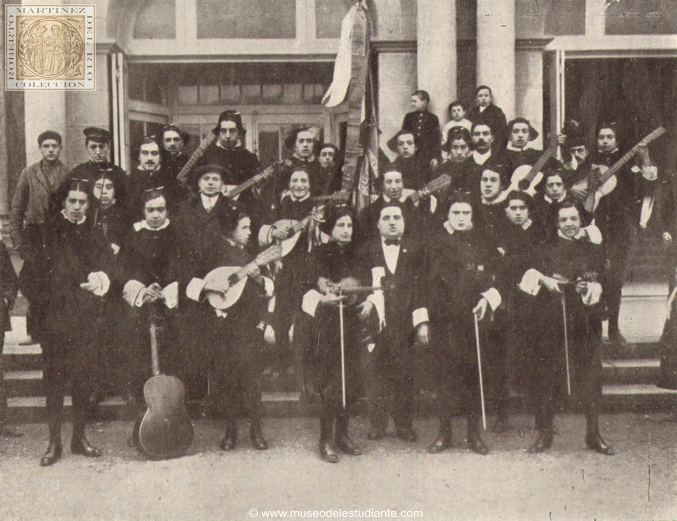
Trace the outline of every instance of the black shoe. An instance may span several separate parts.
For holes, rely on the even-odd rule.
[[[71,443],[71,452],[74,454],[82,455],[86,457],[90,457],[92,458],[99,457],[102,455],[101,451],[97,448],[93,447],[84,436],[79,438],[72,438]]]
[[[476,435],[468,436],[468,446],[472,451],[482,455],[486,455],[489,453],[489,449],[481,438],[479,434],[474,434]]]
[[[553,442],[553,431],[540,431],[539,435],[533,444],[529,447],[528,452],[533,454],[543,452],[551,447]]]
[[[62,454],[62,446],[61,442],[55,442],[50,440],[48,448],[46,452],[43,456],[40,461],[40,466],[46,467],[54,464],[61,458]]]
[[[337,437],[335,445],[340,450],[344,453],[350,455],[354,456],[361,455],[362,453],[361,449],[354,443],[347,433],[343,433]]]
[[[606,443],[599,433],[592,435],[586,435],[586,443],[587,447],[601,454],[610,456],[615,454],[613,447]]]
[[[0,437],[13,438],[18,438],[23,436],[23,433],[18,432],[8,427],[0,425]]]
[[[268,445],[262,434],[261,427],[253,427],[250,432],[250,436],[252,447],[258,450],[262,451],[268,449]]]
[[[226,429],[226,432],[223,439],[221,441],[219,446],[222,451],[230,451],[236,448],[236,438],[230,429]]]
[[[336,452],[333,446],[328,442],[321,442],[319,448],[319,453],[322,460],[331,463],[338,463],[338,457]]]
[[[367,436],[368,439],[374,441],[383,439],[385,436],[385,430],[380,428],[374,427],[373,426]]]
[[[451,447],[452,443],[452,437],[450,432],[444,431],[440,431],[437,438],[433,442],[428,448],[428,452],[432,454],[436,454],[442,452]]]
[[[401,428],[397,428],[396,434],[398,438],[404,441],[409,443],[417,441],[417,436],[415,432],[412,427],[403,427]]]
[[[508,421],[504,419],[500,418],[497,418],[492,428],[492,432],[502,434],[508,432],[509,428]]]

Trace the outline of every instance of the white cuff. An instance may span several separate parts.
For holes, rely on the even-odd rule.
[[[272,242],[272,231],[274,227],[273,225],[269,225],[263,224],[259,230],[258,238],[260,246],[269,246]]]
[[[177,307],[178,303],[178,282],[173,282],[168,285],[162,289],[162,294],[165,300],[164,299],[165,304],[168,309],[173,309]]]
[[[487,301],[491,307],[492,311],[494,311],[500,306],[502,302],[502,298],[499,292],[494,288],[490,288],[490,289],[480,294],[487,300]]]
[[[146,287],[141,282],[134,280],[129,280],[125,285],[123,289],[123,298],[130,306],[135,307],[141,307],[143,304],[143,298],[141,295],[141,291]]]
[[[414,328],[421,324],[429,321],[428,311],[427,308],[419,308],[414,310],[412,314]]]
[[[99,271],[101,272],[93,272],[88,275],[88,282],[96,284],[96,288],[91,292],[97,296],[104,296],[108,291],[110,287],[110,280],[105,272]]]
[[[186,294],[188,298],[195,301],[200,302],[200,296],[203,290],[205,283],[204,279],[193,278],[189,283],[186,289]]]
[[[541,288],[540,284],[540,280],[544,275],[538,271],[534,269],[529,269],[524,275],[519,285],[520,290],[524,292],[533,296],[537,296]]]
[[[593,224],[581,229],[588,235],[589,241],[593,244],[600,245],[603,241],[603,237],[601,232],[598,227]]]
[[[596,282],[588,282],[587,287],[587,291],[582,297],[583,304],[586,306],[591,306],[599,303],[602,292],[602,287],[600,283]]]
[[[314,317],[318,305],[322,297],[321,293],[314,289],[312,289],[306,293],[303,297],[302,306],[302,310],[310,316]]]
[[[379,320],[379,331],[383,330],[386,325],[385,316],[385,301],[383,293],[381,290],[378,290],[368,296],[366,300],[370,301],[374,306],[376,310]]]
[[[265,296],[269,298],[273,296],[275,287],[274,284],[273,280],[267,277],[262,277],[264,282],[264,286]]]

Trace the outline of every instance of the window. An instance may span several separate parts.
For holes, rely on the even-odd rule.
[[[134,38],[139,39],[172,39],[176,37],[176,26],[175,21],[176,15],[175,0],[146,0],[138,13],[134,29]]]
[[[197,38],[202,39],[206,38],[233,39],[296,39],[296,0],[196,0],[197,16]]]
[[[677,9],[674,0],[615,0],[607,4],[605,21],[606,25],[606,34],[611,35],[656,34],[677,34]]]

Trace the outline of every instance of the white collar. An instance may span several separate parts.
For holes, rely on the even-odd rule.
[[[481,153],[477,150],[473,151],[473,157],[477,163],[482,165],[488,160],[491,155],[491,149],[485,153]]]
[[[61,212],[62,216],[67,220],[74,224],[79,225],[83,224],[86,220],[87,215],[84,215],[82,219],[79,221],[78,222],[74,221],[67,216],[65,209],[64,208]]]
[[[500,194],[494,200],[490,201],[486,200],[484,196],[481,197],[481,203],[484,205],[489,206],[493,206],[501,203],[502,202],[496,199],[499,199]]]
[[[133,224],[133,226],[135,231],[137,232],[143,229],[149,230],[152,231],[157,231],[162,230],[168,227],[170,223],[170,219],[167,219],[163,225],[158,228],[151,228],[148,224],[146,220],[145,219],[139,222]]]
[[[488,108],[489,105],[488,105],[484,107],[480,106],[478,106],[478,108],[480,112],[481,113]]]
[[[532,142],[528,142],[526,146],[523,148],[518,148],[512,145],[512,143],[508,142],[507,146],[506,144],[506,149],[509,150],[519,152],[524,151],[529,149],[533,149],[533,145]]]
[[[290,196],[291,200],[294,202],[301,202],[306,200],[310,197],[310,193],[308,193],[307,195],[300,199],[296,199],[291,193]]]
[[[562,231],[558,229],[558,237],[559,237],[565,240],[572,241],[573,241],[573,239],[565,236]]]
[[[161,166],[161,164],[158,164],[156,168],[152,171],[148,171],[148,170],[141,168],[137,168],[140,172],[152,174],[157,172],[160,170]]]
[[[387,203],[389,203],[394,200],[390,198],[383,193],[382,196],[384,200]],[[399,199],[398,200],[399,202],[403,202],[406,200],[407,196],[403,193]]]
[[[533,223],[531,219],[529,219],[522,225],[521,226],[523,230],[527,230]]]
[[[292,154],[294,155],[292,156],[303,163],[312,163],[314,160],[315,162],[315,156],[313,155],[306,159],[300,157],[296,154]]]
[[[234,147],[230,148],[227,148],[222,145],[218,139],[217,138],[217,142],[216,146],[227,151],[235,150],[237,147],[237,143]]]
[[[551,198],[546,194],[544,194],[544,200],[549,203],[560,202],[561,202],[565,199],[566,195],[567,194],[563,194],[562,198],[558,199],[560,200],[555,200]]]

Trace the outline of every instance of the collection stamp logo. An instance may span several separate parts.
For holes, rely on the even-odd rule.
[[[5,74],[6,90],[95,90],[95,5],[89,5],[6,5],[5,21],[6,63]]]

